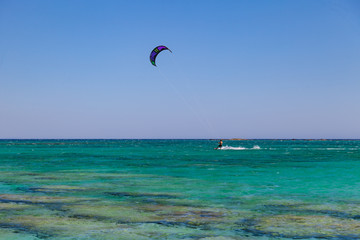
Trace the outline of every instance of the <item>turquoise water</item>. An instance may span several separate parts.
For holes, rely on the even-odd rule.
[[[214,150],[218,142],[209,140],[0,140],[0,239],[184,239],[218,240],[223,239],[314,239],[318,238],[333,239],[360,239],[360,141],[350,140],[309,141],[305,140],[264,140],[224,141],[225,150]]]

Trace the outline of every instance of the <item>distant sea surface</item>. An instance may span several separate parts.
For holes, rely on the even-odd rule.
[[[259,239],[360,239],[360,140],[354,140],[261,140],[225,141],[223,150],[214,150],[218,143],[211,140],[0,140],[0,239],[32,240],[39,239],[69,240],[132,239],[192,239],[212,240]]]

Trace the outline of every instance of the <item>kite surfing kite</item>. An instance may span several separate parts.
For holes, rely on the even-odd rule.
[[[155,60],[157,56],[161,51],[166,50],[170,50],[168,51],[173,52],[165,46],[161,45],[156,47],[152,50],[152,51],[150,55],[150,60],[153,65],[156,66]]]

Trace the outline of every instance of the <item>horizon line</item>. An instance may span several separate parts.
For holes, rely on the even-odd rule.
[[[237,141],[258,140],[318,140],[322,141],[327,140],[360,140],[360,138],[245,138],[192,138],[0,138],[0,140],[218,140]]]

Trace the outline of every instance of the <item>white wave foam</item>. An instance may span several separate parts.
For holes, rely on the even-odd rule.
[[[228,146],[224,146],[219,149],[221,150],[244,150],[247,148],[241,147],[236,147]]]
[[[237,147],[227,146],[228,145],[224,146],[218,150],[243,150],[258,149],[262,149],[257,145],[253,146],[253,148],[249,148],[241,147],[242,146]]]

